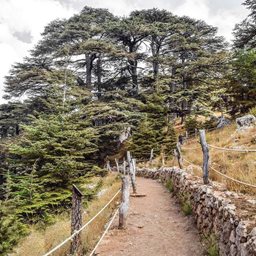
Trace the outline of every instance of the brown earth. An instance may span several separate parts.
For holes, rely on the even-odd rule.
[[[113,226],[102,242],[97,250],[96,255],[103,256],[119,256],[121,255],[128,256],[199,256],[204,255],[204,250],[197,230],[194,224],[191,216],[185,217],[176,201],[162,184],[154,180],[141,178],[137,178],[138,193],[146,194],[146,197],[131,197],[129,212],[127,223],[127,229],[123,230],[118,230],[118,217],[114,222]]]

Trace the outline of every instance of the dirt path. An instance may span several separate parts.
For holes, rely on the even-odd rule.
[[[203,256],[203,250],[200,242],[198,233],[194,225],[191,217],[185,217],[175,200],[165,188],[158,182],[150,179],[138,178],[137,181],[139,193],[147,194],[145,198],[136,198],[132,197],[130,200],[130,205],[127,230],[117,230],[118,219],[116,219],[111,230],[109,232],[98,249],[96,255],[103,256],[119,256],[121,255],[128,256]]]

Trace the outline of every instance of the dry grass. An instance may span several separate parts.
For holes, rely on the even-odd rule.
[[[36,227],[32,227],[30,235],[25,238],[19,245],[16,249],[16,253],[10,254],[13,256],[40,256],[42,255],[57,245],[65,239],[70,235],[70,213],[66,213],[56,217],[56,223],[48,227],[44,230],[37,230]],[[111,174],[104,178],[104,183],[101,191],[104,192],[94,200],[90,202],[84,211],[83,220],[83,224],[84,224],[100,211],[113,196],[117,192],[120,187],[120,182],[116,174]],[[84,248],[84,253],[88,252],[94,246],[102,232],[113,211],[116,207],[118,203],[119,197],[117,197],[104,212],[103,212],[88,226],[82,231],[82,241]],[[69,254],[70,241],[64,246],[62,247],[52,255],[55,256],[63,256]],[[95,181],[98,181],[98,178],[95,178]]]
[[[233,178],[251,184],[256,184],[256,152],[247,153],[224,151],[212,148],[210,148],[210,165],[217,170]],[[224,129],[222,129],[207,133],[207,142],[210,144],[221,147],[245,149],[256,149],[256,128],[252,128],[246,131],[240,132],[236,131],[235,124]],[[202,166],[202,151],[197,139],[190,139],[183,147],[182,151],[184,158],[197,165]],[[226,184],[228,189],[231,190],[256,195],[256,189],[228,180],[210,169],[210,179],[221,182]],[[185,166],[193,170],[194,174],[198,176],[202,176],[202,169],[184,162]]]

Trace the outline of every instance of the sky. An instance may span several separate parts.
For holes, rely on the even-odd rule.
[[[235,25],[244,19],[248,13],[244,6],[241,5],[244,0],[151,0],[62,0],[0,0],[0,103],[4,102],[2,99],[4,83],[4,78],[8,73],[11,65],[22,60],[39,40],[45,26],[51,21],[58,18],[68,18],[74,14],[79,12],[85,5],[97,8],[106,8],[114,14],[119,16],[123,16],[127,15],[134,10],[154,8],[165,9],[177,15],[186,15],[198,19],[204,20],[209,24],[218,27],[220,35],[224,36],[228,41],[232,41],[232,31]]]

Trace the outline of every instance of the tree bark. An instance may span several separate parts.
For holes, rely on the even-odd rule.
[[[122,193],[121,198],[121,202],[119,210],[119,228],[122,229],[126,228],[126,223],[128,211],[129,205],[129,196],[130,192],[129,185],[129,180],[127,176],[123,176],[122,179],[122,187],[121,189]]]
[[[200,141],[203,153],[203,178],[204,184],[208,184],[209,182],[209,177],[208,179],[209,173],[208,168],[209,170],[209,150],[208,145],[206,141],[205,130],[199,130]]]
[[[101,86],[102,82],[102,58],[101,54],[98,55],[97,66],[97,84],[98,94],[98,98],[100,98],[102,94]]]
[[[73,186],[72,201],[71,220],[71,234],[72,234],[80,229],[82,225],[82,194],[79,190],[74,184]],[[81,237],[80,233],[76,235],[75,235],[71,243],[70,252],[71,256],[72,255],[82,256],[82,248]]]

